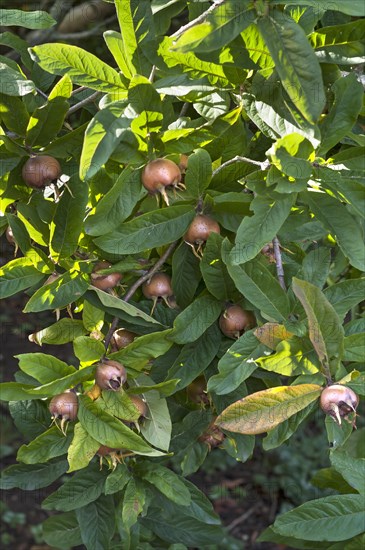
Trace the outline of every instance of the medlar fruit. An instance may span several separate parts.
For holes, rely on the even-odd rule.
[[[230,338],[238,338],[242,333],[255,325],[255,318],[252,312],[244,310],[241,306],[237,305],[231,305],[222,313],[219,319],[219,325],[221,330],[224,335]]]
[[[201,253],[201,249],[202,245],[206,242],[209,236],[212,232],[220,234],[220,227],[218,223],[213,219],[208,216],[202,214],[198,214],[193,220],[184,236],[185,242],[191,246],[193,250],[194,254],[200,258],[199,253]],[[199,246],[196,251],[195,245]]]
[[[142,172],[141,178],[143,186],[152,194],[160,192],[168,206],[169,204],[169,200],[166,191],[167,187],[179,188],[184,188],[184,186],[181,182],[181,172],[178,166],[172,161],[168,159],[159,158],[149,162],[144,168]]]
[[[137,336],[138,335],[126,329],[122,328],[117,330],[113,333],[113,334],[111,342],[112,346],[112,348],[116,351],[117,351],[126,347],[134,341],[134,340]]]
[[[69,391],[71,392],[65,392],[57,395],[52,398],[49,404],[49,410],[53,419],[61,419],[61,429],[64,433],[64,426],[67,421],[72,421],[76,420],[78,411],[78,399],[76,393]]]
[[[118,391],[126,381],[127,375],[125,367],[120,363],[114,360],[109,360],[105,359],[105,360],[98,364],[96,369],[95,376],[95,382],[101,389],[105,390]]]
[[[47,155],[31,156],[25,163],[22,169],[22,176],[25,183],[31,187],[39,189],[43,188],[58,179],[62,173],[61,167],[57,159]]]
[[[359,397],[352,389],[340,384],[333,384],[323,389],[320,398],[320,406],[325,413],[329,415],[341,426],[341,419],[343,418],[347,419],[349,414],[356,411],[359,401]],[[355,419],[353,422],[355,428]]]
[[[121,274],[116,272],[112,272],[108,274],[102,274],[98,273],[99,271],[111,268],[113,264],[103,261],[96,264],[91,275],[91,281],[92,286],[104,291],[108,291],[118,285],[122,278]]]
[[[151,312],[151,316],[155,308],[158,298],[162,298],[169,307],[171,307],[168,300],[170,298],[173,296],[173,291],[171,285],[171,280],[170,276],[164,273],[155,273],[150,279],[143,284],[142,288],[142,292],[146,298],[153,300],[153,306]]]

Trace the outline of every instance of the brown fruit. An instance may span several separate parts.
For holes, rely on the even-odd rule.
[[[147,406],[145,402],[141,397],[135,395],[131,395],[129,396],[131,400],[140,413],[140,417],[146,418],[147,414],[148,414],[148,410]]]
[[[152,194],[159,192],[161,193],[166,203],[169,205],[169,201],[166,192],[166,187],[179,187],[181,180],[181,172],[178,166],[172,161],[168,159],[158,158],[148,163],[143,170],[141,178],[143,186]]]
[[[107,274],[102,274],[98,273],[99,271],[111,268],[113,264],[103,261],[96,264],[91,275],[91,284],[97,288],[101,290],[107,291],[113,288],[118,285],[122,278],[121,274],[116,272]]]
[[[58,179],[62,173],[61,167],[57,159],[47,155],[32,156],[26,161],[22,169],[22,177],[26,184],[34,188],[43,188]]]
[[[105,390],[118,391],[126,381],[127,375],[125,367],[120,363],[116,361],[107,359],[102,362],[98,364],[96,369],[95,376],[95,382],[101,389]]]
[[[49,410],[53,418],[59,418],[63,421],[71,420],[72,421],[77,418],[78,406],[78,400],[77,395],[73,392],[65,392],[60,394],[53,397],[50,402],[49,406]]]
[[[222,332],[225,336],[232,338],[238,338],[242,333],[244,331],[255,326],[255,318],[252,312],[247,311],[242,308],[238,305],[233,305],[226,308],[225,313],[222,313],[219,319],[219,325]]]
[[[359,397],[352,389],[340,384],[334,384],[327,387],[322,391],[320,399],[320,405],[323,411],[334,419],[340,426],[342,417],[346,419],[350,413],[355,412],[359,402]]]
[[[202,214],[198,214],[193,220],[184,236],[184,239],[186,243],[193,247],[193,250],[196,256],[201,250],[202,245],[206,242],[208,238],[211,233],[216,233],[220,234],[220,227],[218,223],[213,219],[208,216]],[[194,245],[198,246],[197,252]]]
[[[197,378],[187,386],[187,395],[190,401],[197,403],[202,403],[207,404],[209,403],[209,399],[206,392],[207,388],[206,380],[204,376],[200,376]]]
[[[151,316],[153,312],[157,303],[158,298],[162,298],[169,307],[171,307],[168,300],[170,298],[173,296],[173,291],[171,285],[171,277],[164,273],[155,273],[150,279],[143,284],[142,288],[142,292],[146,298],[153,300],[153,306],[151,312]]]
[[[185,173],[188,166],[188,155],[184,154],[182,154],[180,155],[179,168],[183,174],[184,173]]]
[[[211,451],[212,448],[218,447],[225,439],[225,434],[212,422],[206,431],[206,432],[201,435],[199,439],[202,443],[206,443]]]
[[[113,333],[112,339],[112,343],[113,349],[114,347],[116,351],[124,348],[131,344],[137,336],[138,335],[126,329],[122,328],[117,330]]]
[[[108,455],[112,452],[115,452],[116,450],[116,449],[108,447],[109,446],[101,445],[98,450],[96,454],[97,454],[101,457]]]

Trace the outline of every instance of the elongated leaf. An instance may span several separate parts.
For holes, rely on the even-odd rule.
[[[35,90],[35,86],[32,81],[27,79],[21,72],[8,65],[4,63],[0,62],[0,75],[2,84],[1,91],[3,94],[11,96],[23,96],[29,94]]]
[[[164,466],[145,462],[138,470],[141,477],[153,485],[171,501],[184,506],[190,505],[191,496],[189,491],[178,475]]]
[[[325,285],[330,269],[330,249],[323,247],[319,247],[308,252],[303,260],[302,268],[297,276],[299,278],[309,282],[321,288]]]
[[[53,74],[63,75],[67,74],[73,82],[99,91],[108,93],[115,92],[123,92],[125,88],[122,78],[115,69],[112,68],[97,57],[83,49],[76,46],[57,43],[50,43],[33,47],[30,51],[31,56],[34,61],[39,64],[41,68]]]
[[[279,284],[277,280],[263,263],[254,260],[242,265],[233,265],[227,264],[228,272],[235,283],[238,290],[256,307],[270,320],[282,321],[285,320],[289,313],[289,301],[287,295]]]
[[[253,200],[251,204],[254,211],[254,216],[244,218],[237,231],[235,245],[230,254],[230,260],[233,265],[242,264],[254,258],[266,244],[272,240],[279,230],[289,215],[294,199],[293,195],[289,195],[285,197],[278,196],[274,198],[268,197],[258,197]]]
[[[345,77],[337,79],[332,87],[335,98],[331,109],[326,117],[320,127],[322,139],[318,154],[322,156],[339,142],[352,128],[355,123],[362,106],[363,88],[353,72]]]
[[[82,425],[89,434],[101,444],[117,449],[126,448],[138,454],[153,456],[161,456],[163,453],[152,448],[139,436],[117,419],[101,409],[97,403],[93,403],[88,397],[80,396],[79,418]]]
[[[123,222],[129,217],[137,203],[146,193],[140,186],[140,175],[139,171],[135,171],[127,166],[120,175],[112,188],[98,203],[94,211],[88,217],[85,222],[85,229],[88,234],[94,236],[103,235],[111,231]]]
[[[72,477],[70,476],[58,490],[47,497],[42,503],[42,507],[48,510],[70,511],[75,510],[92,502],[98,499],[103,490],[106,476],[105,470],[99,470],[99,465],[95,463],[87,469],[75,473]]]
[[[15,356],[19,361],[19,367],[22,371],[38,380],[41,384],[46,384],[55,380],[76,372],[76,369],[72,366],[68,365],[64,362],[51,355],[40,353],[27,353]]]
[[[40,400],[34,400],[30,401],[25,401],[9,402],[9,410],[16,427],[24,437],[27,442],[34,439],[49,428],[51,421],[50,413],[45,402]]]
[[[260,358],[257,362],[262,369],[286,376],[291,376],[303,374],[314,374],[318,372],[320,366],[318,359],[311,343],[308,339],[293,336],[288,339],[283,340],[277,345],[275,354]]]
[[[162,355],[168,351],[172,345],[172,342],[167,339],[172,330],[168,328],[168,330],[157,332],[138,337],[130,344],[127,347],[109,355],[109,358],[119,361],[132,369],[140,371],[144,369],[149,361]]]
[[[338,283],[325,289],[324,292],[326,298],[329,301],[342,321],[347,312],[353,307],[362,301],[365,293],[365,278],[360,278],[358,279],[351,279],[344,281]]]
[[[256,434],[263,433],[272,429],[282,422],[286,420],[306,407],[318,398],[321,392],[321,387],[315,384],[302,384],[294,386],[283,386],[271,388],[254,393],[234,403],[225,409],[216,419],[215,424],[226,430],[244,434]]]
[[[145,250],[151,248],[162,246],[170,243],[179,238],[185,233],[195,214],[192,208],[188,206],[171,206],[171,207],[151,212],[140,216],[128,222],[124,223],[121,227],[106,235],[96,238],[95,242],[102,250],[116,254],[134,254]]]
[[[98,499],[76,510],[76,514],[80,530],[82,541],[88,550],[99,550],[109,547],[109,543],[114,534],[115,524],[114,502],[111,496],[101,495]]]
[[[80,422],[75,425],[73,438],[68,448],[68,454],[67,458],[69,465],[68,473],[85,468],[94,456],[100,446],[99,442],[90,436],[82,426]]]
[[[125,464],[118,464],[115,470],[111,473],[108,476],[105,483],[105,494],[113,494],[119,491],[123,490],[123,489],[130,479],[131,475],[128,469]]]
[[[87,331],[84,327],[82,321],[74,319],[62,318],[61,320],[44,329],[30,335],[29,340],[41,346],[43,344],[56,344],[61,345],[72,341],[79,336],[84,335]]]
[[[209,295],[206,295],[198,298],[180,314],[176,317],[174,324],[174,329],[172,333],[169,337],[176,343],[183,344],[197,340],[214,322],[218,317],[221,312],[221,305],[216,299]]]
[[[128,531],[137,521],[138,517],[141,513],[143,509],[145,502],[146,498],[146,494],[144,486],[139,479],[132,478],[128,483],[124,493],[124,497],[122,503],[122,516],[123,524]]]
[[[365,335],[363,331],[362,333],[349,335],[344,340],[344,361],[352,361],[361,363],[365,361]]]
[[[292,436],[297,430],[300,425],[309,415],[312,412],[315,405],[313,402],[312,404],[292,416],[268,432],[266,436],[263,441],[263,447],[265,451],[271,450],[280,446]]]
[[[365,490],[365,458],[355,458],[349,455],[348,453],[337,450],[332,452],[330,456],[332,465],[343,477],[349,484],[361,494],[364,494]]]
[[[237,293],[233,282],[229,275],[226,267],[221,257],[221,247],[223,239],[218,233],[211,233],[204,248],[203,258],[200,263],[200,267],[204,281],[209,292],[219,300],[232,300]]]
[[[331,4],[331,10],[342,12],[342,13],[354,16],[365,16],[365,9],[362,0],[354,0],[350,3],[346,0],[339,0],[335,3]],[[271,3],[273,5],[277,4],[280,5],[284,4],[288,5],[292,5],[311,6],[318,9],[318,2],[315,0],[272,0]]]
[[[93,363],[99,360],[103,355],[105,351],[104,346],[102,342],[92,337],[84,336],[79,336],[74,340],[73,344],[75,356],[83,363]]]
[[[299,539],[315,541],[342,541],[362,533],[363,529],[364,514],[363,507],[363,495],[333,495],[312,501],[306,503],[280,516],[276,521],[274,525],[274,530],[280,534],[285,535],[293,536]]]
[[[202,197],[204,191],[209,185],[212,175],[212,162],[209,153],[203,149],[197,149],[193,154],[189,156],[188,166],[185,178],[185,183],[187,190],[191,196],[198,199]]]
[[[293,277],[293,283],[292,287],[294,292],[302,304],[307,314],[309,327],[309,336],[314,348],[316,351],[320,361],[324,366],[331,369],[331,372],[335,372],[339,365],[343,354],[344,340],[344,334],[342,325],[338,316],[334,309],[319,288],[309,283]]]
[[[15,9],[0,9],[0,26],[17,26],[29,29],[46,29],[51,27],[57,23],[47,12],[38,10],[34,11],[27,11]]]
[[[62,455],[66,453],[71,440],[71,434],[64,436],[58,427],[54,426],[37,437],[27,445],[23,445],[19,448],[17,456],[18,461],[28,464],[37,464],[47,462],[51,459]]]
[[[183,308],[187,307],[191,303],[198,286],[201,276],[198,259],[192,252],[191,247],[184,243],[182,243],[175,251],[172,258],[172,286],[178,305]],[[187,280],[189,281],[189,285],[185,285]]]
[[[311,210],[336,240],[342,251],[352,265],[361,271],[365,271],[365,249],[362,232],[360,227],[356,221],[343,204],[326,194],[306,192],[302,194],[304,199],[309,206]]]
[[[0,119],[10,131],[14,132],[20,136],[25,136],[29,119],[29,115],[22,100],[19,97],[7,95],[0,93]]]
[[[86,380],[92,380],[94,373],[94,367],[86,367],[63,377],[37,387],[25,388],[29,396],[28,399],[38,396],[38,397],[51,396],[56,395],[65,391],[77,385],[77,384]]]
[[[52,309],[63,308],[74,301],[79,299],[86,291],[89,285],[88,281],[79,273],[75,271],[71,272],[67,272],[59,277],[57,280],[43,287],[36,291],[27,303],[23,311],[26,312],[37,312]]]
[[[0,488],[6,490],[14,488],[18,488],[24,490],[36,490],[45,487],[49,485],[65,473],[67,469],[67,463],[66,459],[61,461],[55,461],[48,463],[31,465],[25,464],[13,465],[7,468],[2,472],[2,476],[0,482]]]
[[[273,11],[271,17],[263,17],[258,20],[258,27],[264,39],[274,61],[276,70],[286,91],[295,106],[308,122],[315,123],[322,111],[325,104],[325,97],[320,66],[315,54],[302,28],[291,18],[279,11]]]
[[[210,378],[208,384],[208,391],[212,391],[218,395],[224,395],[233,391],[255,371],[257,367],[255,360],[264,353],[265,347],[261,345],[254,335],[254,331],[248,331],[241,336],[227,351],[220,360],[218,364],[219,373]]]
[[[152,390],[144,395],[148,408],[148,416],[141,426],[141,431],[146,440],[155,446],[166,451],[169,449],[172,427],[172,423],[167,403],[165,398],[161,398],[158,391]],[[153,385],[153,381],[148,376],[142,375],[138,378],[141,385]]]
[[[66,512],[66,513],[54,515],[47,518],[42,524],[42,534],[46,543],[56,548],[61,546],[60,544],[70,547],[78,546],[82,544],[80,529],[75,513],[76,512]]]
[[[38,271],[31,260],[27,258],[19,258],[9,262],[0,269],[0,297],[5,298],[13,295],[40,282],[44,277],[46,275]]]

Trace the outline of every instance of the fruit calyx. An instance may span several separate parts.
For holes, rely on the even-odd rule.
[[[225,435],[218,426],[215,425],[213,421],[205,432],[199,437],[199,441],[208,445],[210,452],[214,448],[222,444],[225,438]]]
[[[208,238],[211,233],[216,233],[220,234],[220,226],[215,220],[208,216],[203,214],[197,214],[188,229],[184,236],[184,240],[187,244],[191,246],[195,255],[201,260],[202,254],[202,245],[204,245]],[[194,248],[197,246],[197,249]]]
[[[121,274],[117,272],[113,272],[106,274],[98,273],[101,271],[112,268],[112,264],[108,262],[104,261],[100,261],[95,265],[92,273],[91,274],[91,282],[92,286],[104,291],[109,291],[119,284],[122,278]]]
[[[156,306],[158,299],[161,297],[170,308],[171,304],[169,303],[169,299],[173,297],[173,292],[171,284],[171,277],[165,273],[156,273],[151,276],[151,278],[142,285],[142,292],[145,297],[153,300],[153,306],[150,314],[152,315]]]
[[[341,425],[342,418],[344,418],[350,422],[356,429],[356,410],[359,403],[359,396],[350,388],[341,384],[332,384],[323,389],[320,398],[320,406],[323,411],[334,419],[337,424]],[[351,413],[355,413],[355,417],[352,421],[347,418]]]
[[[66,421],[72,421],[76,420],[78,411],[78,400],[77,396],[74,392],[70,391],[68,392],[64,392],[53,397],[52,398],[49,404],[49,410],[53,419],[56,423],[57,418],[61,420],[61,431],[65,434],[64,428]]]
[[[165,201],[168,206],[169,204],[169,200],[166,191],[167,187],[185,189],[184,185],[181,181],[182,174],[178,166],[172,160],[161,158],[157,158],[157,159],[150,161],[144,168],[142,172],[141,179],[143,185],[151,194],[160,193]]]
[[[236,304],[228,306],[224,312],[221,315],[219,319],[219,326],[223,334],[228,337],[236,339],[240,337],[243,332],[255,326],[256,321],[254,316],[252,312],[245,310],[240,306]]]
[[[51,156],[47,155],[40,155],[36,156],[31,156],[25,163],[22,169],[22,176],[25,183],[29,186],[37,189],[41,189],[52,183],[56,182],[62,173],[62,170],[58,160]]]
[[[104,359],[102,362],[98,363],[95,373],[95,381],[97,385],[103,390],[118,391],[127,380],[127,375],[125,367],[120,363],[114,360]]]

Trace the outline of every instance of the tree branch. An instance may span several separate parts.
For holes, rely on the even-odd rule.
[[[270,164],[271,163],[267,160],[262,162],[247,158],[248,157],[238,156],[238,155],[220,165],[217,169],[213,171],[213,177],[215,176],[222,170],[226,167],[232,164],[239,162],[244,162],[258,166],[261,170],[265,170]]]
[[[216,0],[205,12],[200,15],[195,19],[184,26],[178,29],[175,33],[171,35],[172,38],[176,38],[178,37],[186,31],[196,25],[204,21],[209,14],[213,12],[216,8],[224,2],[224,0]]]
[[[122,299],[126,302],[130,300],[138,288],[146,281],[151,278],[154,273],[157,272],[174,250],[176,248],[178,241],[173,241],[175,242],[171,243],[164,253],[149,271],[138,279],[130,288]],[[119,317],[114,317],[109,330],[105,338],[104,342],[105,350],[107,351],[113,334],[117,327],[119,321]]]
[[[84,106],[88,104],[93,102],[100,94],[102,92],[97,91],[93,93],[93,94],[77,103],[71,107],[70,108],[66,114],[66,118]]]
[[[276,235],[272,241],[274,249],[274,254],[276,265],[276,269],[279,282],[281,287],[286,291],[286,287],[284,273],[280,248],[280,243]]]

